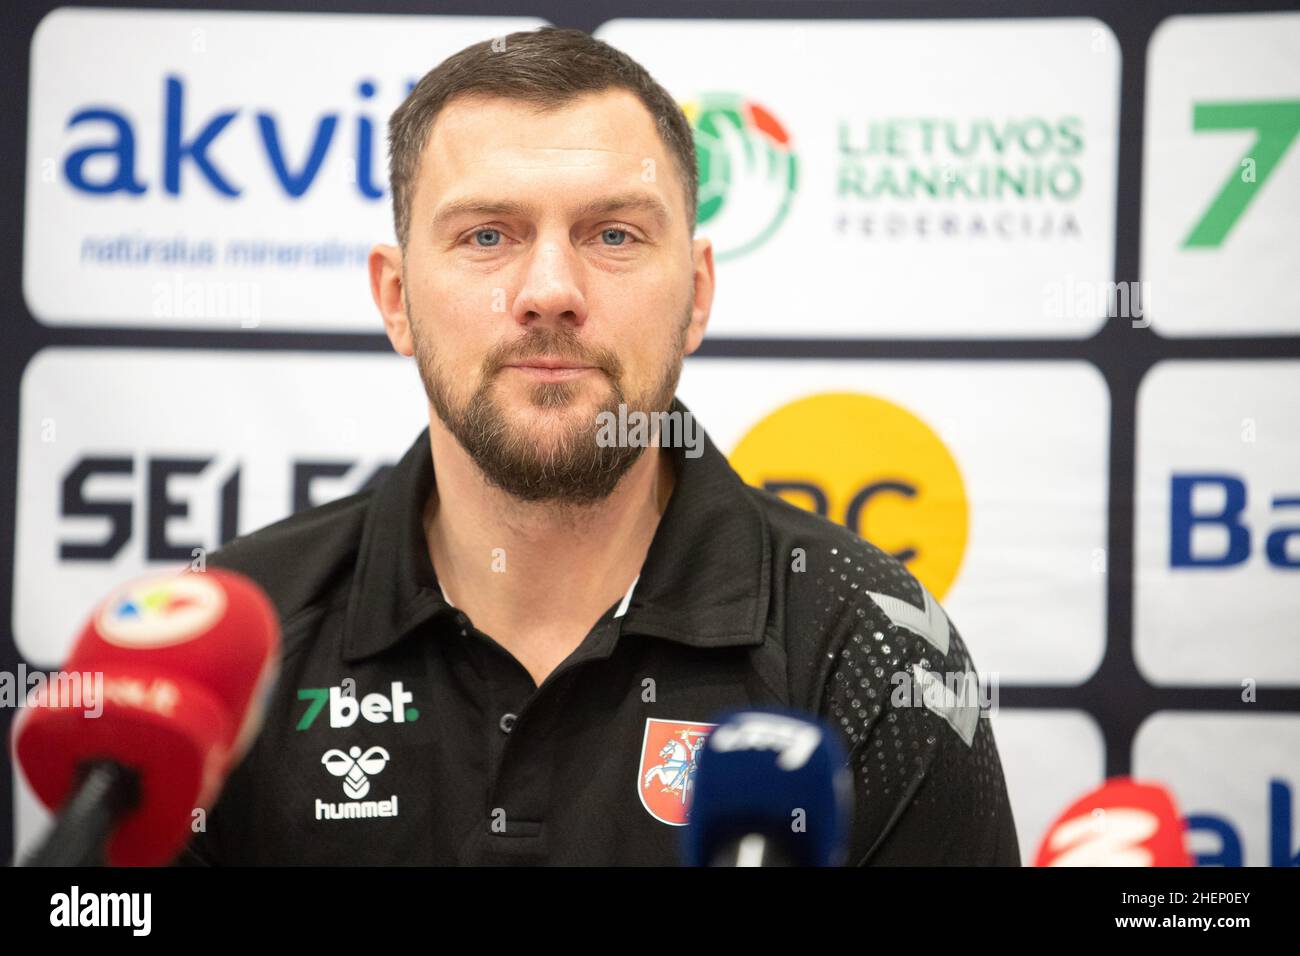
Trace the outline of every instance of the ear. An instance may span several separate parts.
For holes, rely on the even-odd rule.
[[[409,320],[404,302],[402,278],[402,250],[397,246],[378,244],[373,247],[368,260],[372,297],[382,317],[386,333],[394,350],[405,357],[413,355],[414,349]]]
[[[692,311],[686,338],[685,354],[689,355],[696,351],[703,340],[711,312],[715,286],[715,276],[711,241],[706,238],[693,239],[694,284]]]

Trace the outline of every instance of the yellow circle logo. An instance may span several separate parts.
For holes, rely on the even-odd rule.
[[[774,493],[790,503],[840,523],[906,564],[915,577],[940,601],[956,577],[967,543],[969,516],[965,487],[955,460],[935,431],[914,414],[885,399],[857,393],[826,393],[797,400],[768,415],[749,430],[730,455],[730,462],[746,483]]]

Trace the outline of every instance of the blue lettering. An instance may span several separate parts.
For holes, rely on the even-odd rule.
[[[1170,567],[1217,567],[1238,565],[1249,557],[1250,537],[1249,530],[1238,520],[1246,505],[1246,488],[1243,481],[1228,475],[1193,474],[1172,476],[1170,502]],[[1196,524],[1218,524],[1228,529],[1229,541],[1227,551],[1220,556],[1194,557],[1191,550],[1192,533]],[[1225,502],[1223,510],[1217,514],[1194,514],[1192,510],[1193,492],[1197,485],[1218,484],[1225,490]]]
[[[1294,536],[1300,536],[1300,527],[1281,527],[1272,531],[1266,541],[1266,552],[1269,562],[1276,567],[1289,568],[1300,568],[1300,548],[1295,557],[1288,557],[1287,550],[1288,539]],[[1273,508],[1293,507],[1300,506],[1300,498],[1275,497],[1273,501]]]
[[[67,179],[74,188],[90,193],[105,194],[123,191],[133,194],[142,194],[146,187],[135,179],[134,172],[135,142],[132,129],[125,116],[108,109],[84,109],[75,114],[68,123],[69,129],[84,122],[99,121],[110,123],[118,133],[116,144],[84,147],[69,154],[65,162],[64,172]],[[117,174],[101,182],[92,182],[85,177],[84,168],[86,162],[96,155],[112,155],[117,157]]]
[[[1212,832],[1219,836],[1221,841],[1220,853],[1212,854],[1196,854],[1194,860],[1196,866],[1208,866],[1219,865],[1229,867],[1242,867],[1242,848],[1240,838],[1235,829],[1228,821],[1216,816],[1206,814],[1200,815],[1188,816],[1185,821],[1186,830],[1200,830]]]
[[[185,118],[186,81],[183,76],[172,74],[164,77],[161,184],[165,192],[173,196],[182,195],[184,167],[188,165],[218,194],[234,199],[244,191],[210,156],[212,146],[242,111],[238,108],[204,116],[187,137]],[[133,123],[126,113],[104,106],[89,106],[74,113],[68,123],[69,129],[93,122],[105,123],[112,135],[101,142],[79,146],[68,153],[63,166],[67,182],[78,191],[96,194],[127,193],[137,195],[147,192],[149,184],[136,176],[136,143]],[[253,112],[269,168],[288,197],[301,198],[313,187],[339,130],[341,112],[321,114],[304,159],[297,169],[291,167],[275,111]],[[376,163],[375,150],[382,147],[375,117],[360,111],[356,116],[355,177],[357,192],[367,200],[381,200],[386,194],[382,164]],[[371,79],[362,79],[356,86],[357,97],[364,103],[377,96],[378,85]],[[92,177],[87,170],[107,156],[103,171]],[[417,85],[414,79],[403,83],[408,94]]]
[[[280,144],[275,119],[267,113],[260,113],[257,117],[259,128],[267,153],[277,177],[287,193],[294,198],[299,198],[306,192],[314,179],[323,161],[337,124],[337,115],[325,115],[319,123],[310,154],[300,173],[294,175],[288,170]]]
[[[239,196],[239,190],[228,182],[213,165],[206,155],[206,151],[221,132],[237,115],[237,111],[218,114],[188,143],[183,142],[182,131],[183,83],[173,75],[166,78],[164,181],[166,191],[174,196],[180,193],[180,168],[183,160],[189,158],[217,191],[229,197]]]
[[[1274,778],[1270,783],[1270,865],[1276,867],[1300,867],[1300,853],[1293,853],[1293,835],[1292,792],[1285,782]]]
[[[363,114],[358,117],[357,182],[359,191],[369,199],[380,199],[384,194],[384,189],[373,182],[373,122]],[[358,88],[359,95],[364,99],[370,99],[375,93],[375,85],[369,81],[363,81]]]

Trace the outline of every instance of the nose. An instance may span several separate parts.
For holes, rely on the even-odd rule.
[[[588,316],[580,282],[581,263],[568,238],[562,239],[539,239],[526,261],[520,287],[513,302],[512,317],[520,325],[569,323],[574,326],[582,326]]]

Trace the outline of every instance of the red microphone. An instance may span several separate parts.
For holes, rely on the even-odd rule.
[[[1049,829],[1039,848],[1034,866],[1124,866],[1149,867],[1190,866],[1192,861],[1184,843],[1184,827],[1171,793],[1160,785],[1138,783],[1127,777],[1114,777],[1067,809]]]
[[[98,606],[73,647],[63,671],[95,675],[91,701],[56,700],[48,684],[33,692],[14,725],[15,753],[34,791],[47,807],[63,809],[51,835],[30,862],[37,865],[63,865],[103,860],[112,865],[162,865],[172,860],[189,840],[194,811],[210,809],[228,773],[242,757],[261,727],[266,695],[278,673],[280,630],[277,614],[264,592],[250,580],[227,570],[153,574],[120,587]]]

